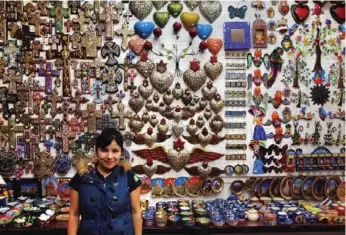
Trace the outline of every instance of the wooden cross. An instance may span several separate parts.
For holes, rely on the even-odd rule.
[[[44,145],[46,148],[47,152],[49,152],[50,154],[51,149],[54,145],[54,143],[50,140],[52,139],[49,139],[45,141]]]
[[[77,25],[78,25],[78,31],[82,34],[84,34],[86,30],[85,29],[85,24],[88,23],[88,24],[90,23],[90,19],[86,17],[85,12],[86,11],[80,10],[78,12],[78,17],[73,19],[73,23]]]
[[[17,147],[18,149],[18,146],[21,151],[24,147],[24,159],[29,161],[34,159],[35,155],[35,154],[39,152],[39,137],[38,135],[34,135],[30,129],[24,129],[24,132],[22,136],[18,136],[17,139]]]
[[[3,79],[3,83],[9,83],[9,87],[8,90],[9,94],[17,94],[17,84],[21,84],[23,79],[23,76],[21,75],[17,75],[17,70],[15,69],[8,69],[8,70]]]
[[[105,25],[105,39],[108,40],[113,40],[114,34],[113,27],[114,27],[113,23],[118,23],[119,19],[119,16],[117,11],[115,10],[113,5],[104,1],[101,4],[103,8],[103,10],[99,17],[99,21],[104,23]]]
[[[79,32],[75,32],[70,36],[70,40],[72,43],[72,49],[79,49],[80,47],[81,38],[82,38],[81,34]]]
[[[134,35],[135,33],[135,32],[132,28],[131,30],[127,21],[124,21],[122,25],[121,29],[117,29],[115,32],[118,36],[122,36],[122,42],[121,47],[123,51],[126,51],[128,48],[128,39],[129,37]]]
[[[132,113],[130,111],[126,112],[124,111],[125,109],[125,107],[121,100],[120,98],[120,100],[116,106],[117,107],[117,111],[112,112],[112,118],[116,118],[119,119],[119,130],[125,130],[125,118],[130,118],[132,117]]]
[[[89,63],[86,63],[84,62],[80,64],[80,68],[79,69],[75,69],[75,78],[77,78],[81,79],[81,93],[84,94],[90,94],[91,91],[90,90],[91,85],[90,82],[91,78],[95,77],[95,74],[93,69],[91,69],[91,67]]]
[[[17,41],[9,40],[5,46],[4,49],[4,55],[7,59],[7,63],[9,68],[17,68],[18,63],[17,62],[18,58],[21,54],[21,52],[19,46],[17,45]]]
[[[112,112],[113,108],[112,106],[114,106],[112,105],[118,102],[114,99],[113,98],[112,94],[111,96],[110,94],[107,98],[107,100],[106,98],[101,106],[101,109],[104,114],[107,109],[110,112]]]
[[[52,118],[46,118],[45,114],[43,109],[41,109],[37,118],[33,119],[31,119],[31,123],[39,127],[39,130],[40,142],[45,142],[46,140],[46,133],[47,135],[46,125],[52,125]]]
[[[16,133],[20,133],[24,130],[23,126],[17,126],[15,123],[15,119],[13,118],[9,118],[7,126],[3,126],[5,125],[0,126],[0,132],[4,134],[7,136],[9,144],[9,148],[13,150],[17,149],[16,148]]]
[[[91,66],[94,70],[94,76],[97,78],[101,78],[101,68],[104,68],[105,67],[105,63],[100,61],[100,58],[95,58],[94,61]]]
[[[103,114],[102,118],[97,120],[97,130],[101,130],[102,131],[103,129],[110,128],[118,128],[118,124],[116,120],[112,119],[111,120],[111,115],[109,114]]]
[[[10,118],[11,117],[11,113],[9,107],[9,103],[16,103],[17,101],[17,96],[12,94],[8,94],[8,88],[6,87],[0,87],[0,103],[2,104],[2,108],[3,118],[6,119]]]
[[[96,58],[97,56],[97,51],[102,45],[102,38],[97,36],[95,32],[91,31],[87,31],[81,40],[82,47],[84,48],[85,52],[87,58]]]
[[[51,35],[48,39],[48,45],[52,46],[50,48],[50,49],[56,51],[57,51],[60,44],[61,43],[60,38],[62,36],[58,35]]]
[[[31,47],[32,52],[34,57],[37,58],[41,57],[40,56],[40,52],[42,51],[42,45],[40,41],[36,40],[37,41],[32,42]]]
[[[71,131],[72,129],[72,131],[77,133],[78,134],[82,133],[83,131],[84,133],[85,126],[85,122],[82,120],[79,122],[77,118],[71,118],[68,122],[68,124],[70,128]]]
[[[67,122],[68,118],[68,115],[73,113],[73,109],[70,107],[70,103],[66,100],[64,101],[63,101],[61,106],[58,109],[58,113],[62,113],[63,115],[63,121]]]
[[[39,76],[44,76],[45,78],[45,93],[47,94],[51,94],[52,92],[53,77],[59,77],[60,75],[59,71],[53,69],[53,63],[49,62],[46,62],[45,65],[42,63],[41,62],[41,67],[38,72]]]
[[[102,111],[100,110],[96,110],[96,104],[92,103],[88,103],[87,106],[87,112],[83,111],[83,113],[82,118],[87,119],[87,124],[88,132],[93,134],[96,133],[97,127],[97,119],[101,118],[102,116]]]
[[[61,33],[63,32],[63,19],[65,18],[69,18],[70,16],[70,9],[68,8],[63,8],[62,6],[62,2],[55,1],[54,4],[55,4],[54,7],[50,8],[49,9],[49,15],[51,18],[55,18],[55,24],[56,32]]]
[[[64,123],[62,127],[62,131],[60,131],[56,132],[56,138],[57,138],[61,139],[62,143],[62,152],[64,153],[68,153],[69,151],[69,143],[70,139],[72,139],[76,138],[76,132],[69,130],[69,128],[68,124]]]
[[[57,109],[57,104],[62,102],[63,100],[64,99],[60,96],[59,96],[57,91],[53,91],[53,93],[45,97],[44,96],[44,100],[51,102],[51,106],[50,109],[51,107],[50,113],[52,117],[53,118],[54,118],[58,112]]]
[[[24,53],[24,57],[21,57],[19,60],[20,63],[23,64],[20,68],[20,69],[25,75],[29,75],[34,72],[34,73],[37,71],[36,66],[37,61],[38,63],[38,59],[34,57],[32,52],[30,51],[25,51]]]
[[[66,31],[69,33],[73,25],[73,21],[69,19],[64,23],[64,24],[66,28]]]
[[[19,11],[20,3],[21,2],[12,1],[14,2],[7,2],[6,0],[6,16],[7,20],[11,22],[15,22],[19,20],[20,10]]]
[[[106,88],[106,92],[109,93],[117,93],[118,91],[118,84],[121,84],[123,76],[120,70],[116,68],[107,68],[103,71],[102,76],[102,81],[107,84]]]
[[[4,12],[0,13],[0,44],[5,44],[7,40],[7,23],[6,16]],[[3,9],[4,9],[4,6],[5,2],[0,2],[0,8]]]

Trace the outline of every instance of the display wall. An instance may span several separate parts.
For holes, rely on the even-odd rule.
[[[2,111],[0,131],[0,174],[5,178],[42,179],[43,193],[50,197],[48,189],[56,190],[60,181],[63,186],[76,172],[73,165],[80,158],[94,155],[94,138],[104,127],[117,127],[124,135],[128,157],[139,176],[150,175],[153,190],[141,196],[154,202],[166,197],[201,195],[204,199],[229,196],[231,182],[239,179],[245,182],[249,177],[283,176],[343,176],[345,162],[345,108],[344,80],[345,48],[344,2],[268,1],[178,1],[92,2],[65,1],[61,2],[27,1],[0,2],[0,83]],[[172,191],[163,193],[164,185],[174,181]],[[208,182],[191,176],[198,175],[216,180]],[[155,175],[152,167],[144,166],[152,162],[158,167]],[[187,195],[184,188],[185,184],[192,186]],[[214,190],[206,188],[211,182]],[[151,182],[149,177],[142,182]]]

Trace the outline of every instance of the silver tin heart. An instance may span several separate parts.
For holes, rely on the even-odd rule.
[[[186,5],[189,9],[190,11],[194,11],[194,9],[198,7],[200,5],[201,1],[195,0],[186,0],[184,1]]]
[[[159,1],[155,0],[153,1],[152,2],[152,3],[156,9],[157,10],[159,10],[169,2],[167,1]]]
[[[145,0],[147,1],[131,1],[129,5],[129,9],[134,16],[140,20],[142,20],[146,18],[151,12],[153,8],[153,5],[151,1]]]
[[[152,95],[153,91],[153,87],[149,85],[149,81],[146,79],[144,79],[143,82],[143,84],[138,87],[138,91],[141,96],[146,100]]]
[[[218,1],[202,1],[199,7],[201,14],[211,23],[213,23],[220,15],[222,11],[222,6],[220,2]]]
[[[143,108],[145,101],[136,91],[133,96],[130,98],[129,103],[130,108],[136,113],[137,113]]]

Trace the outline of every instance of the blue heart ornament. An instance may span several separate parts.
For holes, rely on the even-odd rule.
[[[134,28],[136,34],[143,39],[147,39],[152,33],[155,27],[155,24],[153,22],[147,21],[148,22],[143,21],[139,21],[135,23]]]
[[[202,40],[206,40],[211,35],[213,31],[213,29],[212,25],[208,24],[197,24],[196,28],[198,33],[198,37]]]

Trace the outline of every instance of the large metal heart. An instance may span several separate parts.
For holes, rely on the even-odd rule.
[[[210,107],[216,114],[220,112],[223,109],[224,105],[224,101],[222,100],[216,101],[214,98],[211,102],[210,100]]]
[[[129,105],[132,110],[136,113],[138,113],[143,107],[145,102],[143,98],[138,95],[133,97],[129,100]]]
[[[221,74],[223,70],[223,66],[222,63],[218,62],[214,63],[209,62],[205,63],[204,68],[207,75],[210,79],[214,80]]]
[[[132,14],[140,20],[142,20],[146,18],[151,12],[153,7],[153,5],[151,1],[131,1],[129,5],[129,8]]]
[[[157,169],[157,165],[147,166],[149,165],[145,164],[143,166],[144,175],[145,174],[150,178],[154,175]]]
[[[167,1],[160,1],[154,0],[156,1],[152,1],[153,4],[157,11],[158,10],[159,10],[169,2]]]
[[[204,1],[200,4],[199,8],[202,15],[211,23],[213,23],[220,15],[222,11],[222,6],[220,2],[218,1]]]
[[[191,90],[195,92],[201,88],[204,84],[207,78],[207,76],[204,70],[199,70],[195,72],[193,70],[189,69],[184,72],[183,77],[184,81]]]
[[[148,78],[152,73],[155,67],[155,63],[151,60],[144,61],[138,60],[136,63],[136,69],[144,78]]]
[[[183,134],[184,128],[184,127],[178,123],[175,123],[172,127],[172,131],[175,137],[177,137],[181,136],[182,132]]]
[[[148,85],[148,86],[141,85],[138,87],[138,91],[141,96],[146,100],[150,97],[153,92],[153,87]]]
[[[197,7],[200,5],[201,1],[197,0],[186,0],[184,1],[186,5],[189,9],[191,11],[192,11]]]
[[[169,163],[175,171],[179,172],[180,170],[184,168],[189,161],[190,159],[190,155],[189,151],[184,149],[180,151],[176,151],[175,149],[171,149],[168,151],[167,158],[167,159]]]
[[[204,86],[202,89],[202,93],[206,100],[212,100],[212,99],[215,95],[217,92],[217,90],[215,86],[213,86],[209,88],[208,86]]]
[[[173,74],[167,71],[163,73],[157,72],[159,71],[154,71],[151,75],[150,80],[152,85],[158,92],[162,94],[168,90],[171,85],[173,81]]]

